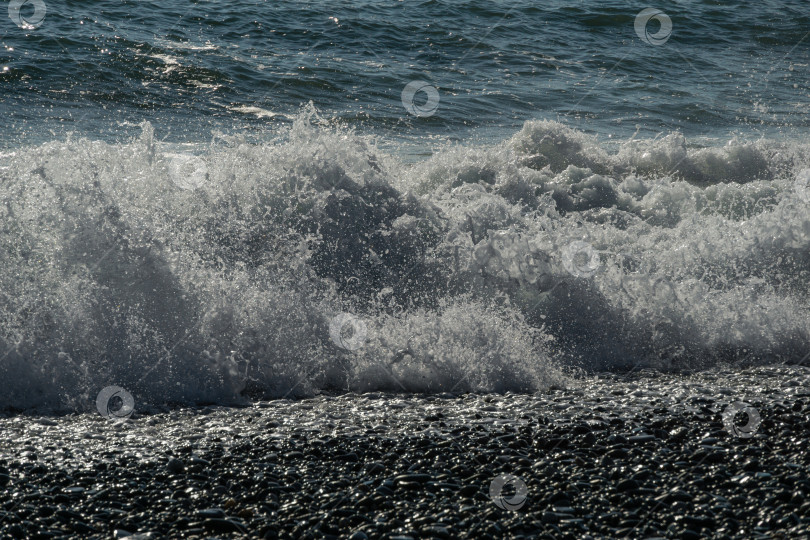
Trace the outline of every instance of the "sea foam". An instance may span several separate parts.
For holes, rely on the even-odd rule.
[[[494,145],[444,147],[423,163],[407,164],[379,149],[370,138],[322,120],[309,108],[273,141],[260,144],[222,137],[193,153],[158,143],[149,123],[139,138],[119,145],[77,138],[22,148],[0,157],[0,269],[0,407],[90,408],[100,389],[113,383],[129,390],[139,403],[237,402],[253,397],[290,397],[322,392],[386,390],[411,392],[532,391],[570,382],[571,369],[597,370],[637,366],[688,370],[724,362],[797,362],[810,351],[807,284],[810,270],[810,188],[804,180],[808,145],[736,140],[716,147],[692,144],[679,134],[609,145],[557,122],[530,121],[510,139]],[[338,321],[363,321],[336,332],[361,332],[347,345],[329,324]]]

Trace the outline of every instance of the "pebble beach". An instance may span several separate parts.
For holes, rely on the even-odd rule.
[[[598,374],[537,394],[434,395],[352,394],[297,400],[260,401],[244,407],[211,406],[138,412],[125,421],[111,421],[96,413],[61,416],[6,415],[0,422],[3,438],[0,455],[0,536],[16,538],[427,538],[802,538],[810,528],[810,455],[807,450],[810,407],[810,374],[804,366],[779,366],[673,375],[644,371],[624,375]],[[744,412],[728,418],[735,403],[746,405]]]

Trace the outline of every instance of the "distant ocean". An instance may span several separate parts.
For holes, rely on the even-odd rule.
[[[577,373],[609,369],[689,370],[722,364],[798,363],[810,355],[810,12],[802,1],[644,3],[607,1],[208,1],[188,2],[11,0],[0,11],[0,408],[76,410],[91,407],[102,388],[120,385],[140,403],[235,402],[255,397],[372,390],[416,392],[533,391],[572,380]]]

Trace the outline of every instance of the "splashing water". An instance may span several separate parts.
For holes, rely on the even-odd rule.
[[[0,157],[0,243],[0,407],[84,408],[101,388],[120,384],[144,403],[230,401],[259,396],[298,396],[320,391],[533,391],[564,382],[566,368],[605,369],[639,365],[684,370],[724,362],[799,361],[810,349],[807,286],[810,268],[810,201],[806,195],[807,145],[757,141],[698,148],[676,133],[653,140],[629,140],[613,148],[554,121],[530,121],[510,139],[491,146],[449,146],[425,162],[408,165],[378,149],[372,140],[322,119],[310,106],[274,141],[257,145],[222,136],[194,154],[158,143],[149,123],[130,144],[111,144],[80,139],[21,148]],[[343,312],[362,321],[363,335],[335,336],[329,322]]]

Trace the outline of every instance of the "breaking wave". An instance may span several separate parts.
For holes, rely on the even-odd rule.
[[[411,392],[534,391],[566,382],[571,369],[600,370],[641,366],[667,370],[694,369],[721,363],[800,362],[810,350],[809,284],[810,254],[810,146],[800,143],[731,141],[722,146],[703,146],[676,133],[653,140],[629,139],[613,146],[552,121],[530,121],[510,139],[494,145],[446,147],[422,163],[408,164],[380,150],[371,139],[323,119],[310,106],[272,142],[258,144],[223,135],[196,149],[160,144],[148,123],[138,139],[119,145],[76,138],[21,148],[0,156],[0,407],[81,409],[91,406],[100,389],[113,383],[129,390],[140,403],[219,402],[331,392],[386,390]]]

